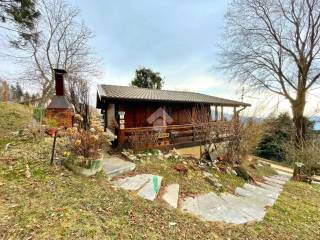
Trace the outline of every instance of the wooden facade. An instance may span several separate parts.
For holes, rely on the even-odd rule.
[[[120,97],[116,98],[106,97],[108,93],[102,94],[98,92],[97,99],[97,108],[100,108],[103,116],[105,127],[117,135],[117,142],[114,144],[119,147],[138,148],[165,148],[191,146],[201,144],[203,134],[207,134],[204,129],[210,129],[203,126],[208,126],[220,134],[219,139],[221,141],[221,136],[225,137],[229,137],[230,128],[238,118],[237,107],[246,107],[237,102],[233,104],[229,102],[218,102],[214,104],[211,102],[202,102],[182,101],[155,99],[131,99]],[[224,115],[224,108],[232,108],[234,115],[228,122]],[[162,92],[150,92],[153,94],[162,94]],[[140,92],[134,89],[139,97]],[[156,91],[154,90],[143,90],[140,91]],[[126,93],[131,97],[133,94]]]

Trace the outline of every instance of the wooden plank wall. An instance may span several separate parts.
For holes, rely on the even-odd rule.
[[[172,104],[168,103],[162,104],[164,103],[154,103],[130,102],[125,103],[120,103],[119,107],[119,111],[125,111],[125,128],[145,127],[152,126],[152,121],[148,123],[148,118],[153,114],[158,111],[159,108],[165,109],[166,113],[170,116],[167,120],[168,125],[182,125],[186,124],[191,123],[193,104],[182,104],[174,103]],[[163,116],[159,114],[158,118],[163,118]],[[208,105],[208,112],[210,108]]]

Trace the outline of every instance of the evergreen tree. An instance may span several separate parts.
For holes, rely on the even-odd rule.
[[[17,81],[16,86],[16,88],[17,102],[21,102],[21,99],[23,96],[24,95],[21,87],[19,83]]]
[[[11,85],[10,88],[10,97],[11,101],[16,102],[17,102],[17,90],[15,86]]]
[[[132,86],[136,86],[141,88],[160,89],[162,88],[164,82],[159,72],[154,72],[150,69],[142,67],[138,69],[137,69],[135,73],[135,77],[132,81],[131,84]]]
[[[24,103],[29,105],[30,103],[30,94],[26,91],[24,95]]]
[[[277,118],[273,117],[267,119],[265,123],[267,127],[266,126],[267,131],[264,134],[261,141],[258,146],[256,150],[256,154],[261,157],[274,160],[281,161],[285,161],[285,145],[292,141],[295,137],[295,127],[292,119],[288,113],[280,113]],[[313,131],[314,123],[306,118],[305,117],[306,133],[307,138]]]

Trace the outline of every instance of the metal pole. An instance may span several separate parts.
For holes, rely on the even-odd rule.
[[[55,130],[54,137],[53,145],[51,158],[50,165],[52,166],[53,165],[54,155],[56,143],[57,131],[58,130]]]

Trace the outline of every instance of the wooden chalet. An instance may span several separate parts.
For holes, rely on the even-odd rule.
[[[101,110],[104,120],[105,129],[108,129],[117,135],[118,139],[115,145],[120,147],[145,148],[164,148],[194,146],[201,143],[201,138],[197,137],[197,126],[210,124],[211,129],[222,128],[226,129],[238,119],[238,113],[250,104],[245,103],[192,92],[160,90],[123,86],[105,85],[98,85],[97,100],[97,108]],[[233,113],[232,119],[227,120],[224,115],[224,108],[231,108]]]

